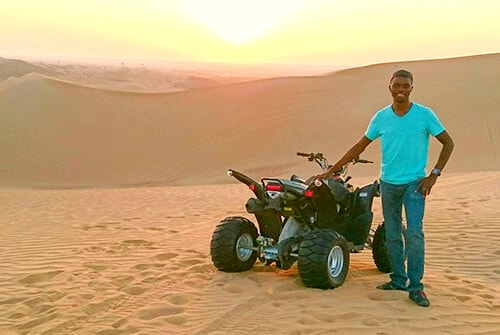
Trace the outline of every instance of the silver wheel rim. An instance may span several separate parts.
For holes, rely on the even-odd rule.
[[[253,246],[253,240],[251,235],[247,233],[245,233],[240,236],[237,241],[236,246],[236,252],[237,256],[240,261],[244,262],[248,261],[251,257],[253,252],[252,248]]]
[[[342,248],[339,246],[334,246],[330,251],[329,255],[328,256],[328,268],[329,274],[331,278],[335,278],[339,276],[341,273],[344,266],[344,254]]]

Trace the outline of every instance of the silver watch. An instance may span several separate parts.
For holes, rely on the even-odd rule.
[[[441,174],[441,170],[438,168],[433,168],[431,172],[431,174],[433,174],[437,176],[440,176]]]

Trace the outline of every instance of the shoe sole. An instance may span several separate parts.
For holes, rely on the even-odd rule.
[[[410,297],[409,298],[410,300],[417,305],[421,307],[429,307],[430,305],[430,301],[424,302],[420,303]]]
[[[388,287],[380,286],[375,287],[380,290],[391,291],[402,291],[407,292],[407,290],[406,288],[402,288],[391,286]]]

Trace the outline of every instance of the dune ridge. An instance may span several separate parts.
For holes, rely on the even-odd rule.
[[[34,73],[10,80],[0,86],[0,129],[3,139],[0,143],[0,185],[11,187],[91,187],[96,186],[193,184],[226,182],[224,171],[229,167],[245,171],[267,166],[261,173],[276,172],[283,176],[291,173],[312,174],[317,170],[295,157],[295,151],[322,151],[333,161],[362,135],[369,120],[375,111],[389,103],[386,78],[396,68],[407,68],[415,73],[414,100],[433,107],[456,140],[456,152],[447,169],[451,172],[498,170],[500,162],[500,135],[495,125],[500,123],[494,107],[500,102],[494,86],[499,74],[499,54],[446,60],[390,63],[342,71],[322,76],[276,78],[173,93],[124,92],[85,87]],[[363,175],[376,175],[379,167],[375,165],[361,169]],[[378,149],[376,145],[365,153],[369,158],[378,159]],[[438,146],[433,143],[431,157],[435,157]]]
[[[112,91],[81,86],[36,73],[28,74],[0,86],[0,130],[4,139],[0,145],[0,185],[12,187],[80,187],[155,184],[159,185],[213,183],[226,182],[224,171],[229,167],[245,171],[270,166],[261,173],[274,172],[284,176],[291,173],[310,174],[316,170],[295,157],[295,151],[322,151],[334,160],[362,135],[369,120],[376,110],[388,104],[387,77],[396,68],[407,68],[415,72],[414,100],[432,107],[438,114],[456,141],[456,153],[446,170],[453,172],[498,170],[500,164],[500,135],[495,125],[500,123],[494,108],[500,101],[493,89],[500,70],[499,54],[443,60],[391,63],[346,70],[322,76],[275,78],[175,93],[153,93]],[[378,169],[376,165],[359,170],[362,175],[376,175]],[[365,154],[373,158],[379,157],[376,145]],[[435,157],[438,147],[433,143],[431,157]]]

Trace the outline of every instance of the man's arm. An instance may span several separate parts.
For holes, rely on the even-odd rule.
[[[352,161],[360,155],[372,141],[365,136],[363,136],[352,148],[347,151],[341,159],[330,168],[327,172],[323,174],[318,176],[318,178],[323,179],[327,179],[333,175],[337,171],[341,169],[347,163]]]
[[[442,148],[437,162],[435,166],[437,168],[442,171],[444,168],[449,159],[454,148],[454,143],[452,139],[449,134],[445,131],[444,131],[435,137],[441,143],[443,147]]]
[[[449,159],[454,148],[454,143],[452,139],[449,134],[445,131],[444,131],[435,137],[442,144],[442,148],[437,162],[435,167],[442,171]],[[431,173],[428,177],[422,179],[417,189],[421,191],[424,196],[428,195],[436,182],[438,177],[437,175]]]

